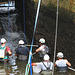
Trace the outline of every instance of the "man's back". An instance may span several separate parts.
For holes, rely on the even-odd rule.
[[[42,70],[49,70],[47,69],[52,70],[53,64],[52,62],[41,62],[36,65],[40,67],[41,67]]]
[[[19,54],[24,55],[25,55],[25,56],[29,54],[29,48],[28,47],[24,47],[20,46],[18,49],[17,47],[16,54],[21,55]]]

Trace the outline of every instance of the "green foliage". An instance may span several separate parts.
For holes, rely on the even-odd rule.
[[[75,1],[71,2],[71,0],[59,0],[59,5],[60,9],[61,7],[66,9],[69,10],[74,11],[75,13]],[[49,6],[51,6],[52,3],[55,7],[57,4],[57,0],[42,0],[41,4],[42,2],[42,5]],[[38,0],[35,0],[35,2],[38,2]]]

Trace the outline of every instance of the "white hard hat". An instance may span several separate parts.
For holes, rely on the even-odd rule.
[[[21,40],[20,39],[19,44],[24,44],[24,42],[25,41]]]
[[[38,41],[41,43],[45,43],[45,40],[46,39],[42,38]]]
[[[50,59],[49,55],[45,54],[44,56],[44,60],[49,60]]]
[[[5,43],[6,42],[5,38],[2,38],[1,41],[1,43]]]
[[[63,58],[63,54],[64,53],[60,52],[58,54],[57,52],[57,57],[62,58]]]

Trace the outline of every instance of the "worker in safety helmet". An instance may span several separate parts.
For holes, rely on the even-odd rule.
[[[45,40],[46,39],[42,38],[39,40],[40,46],[37,50],[36,48],[36,52],[39,52],[40,53],[40,57],[42,57],[46,54],[49,53],[49,49],[48,46],[45,45]]]
[[[8,61],[8,55],[11,55],[12,54],[10,49],[7,45],[6,47],[6,39],[4,38],[3,37],[0,41],[1,42],[0,51],[0,60],[4,61]]]
[[[19,44],[18,42],[19,46],[16,50],[16,54],[17,54],[19,60],[26,60],[28,55],[29,55],[29,48],[25,46],[22,45],[24,45],[24,41],[23,40],[19,40]]]
[[[71,66],[71,64],[67,61],[69,60],[63,59],[64,56],[62,52],[58,52],[60,53],[57,53],[58,60],[56,60],[55,65],[56,67],[57,65],[57,70],[60,71],[66,71],[67,70],[67,66]]]
[[[41,69],[41,71],[39,72],[43,73],[47,73],[48,70],[48,72],[52,71],[53,64],[50,60],[50,58],[48,54],[47,54],[43,56],[45,57],[43,59],[45,60],[42,62],[36,63],[32,63],[32,66],[36,66],[37,68],[32,70],[34,70],[34,71],[38,69],[39,66]]]

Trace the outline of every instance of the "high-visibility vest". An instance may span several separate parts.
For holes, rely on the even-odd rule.
[[[4,58],[5,56],[5,52],[6,46],[2,47],[0,45],[0,58]]]

